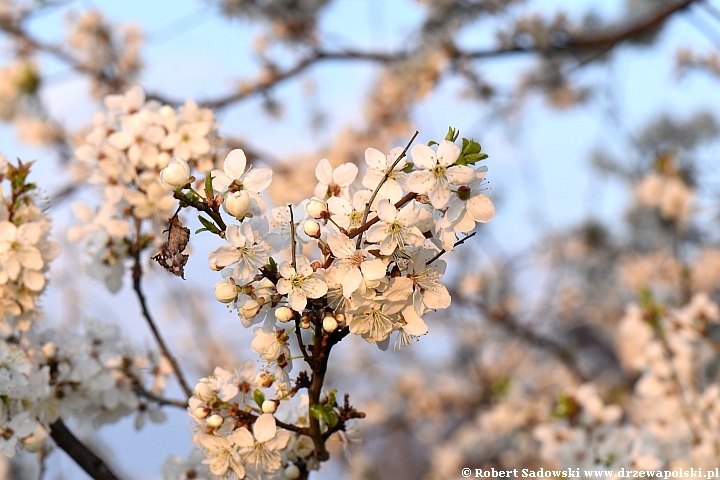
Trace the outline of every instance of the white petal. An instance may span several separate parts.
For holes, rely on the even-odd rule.
[[[243,186],[250,191],[258,193],[266,189],[271,184],[273,172],[270,168],[264,167],[252,168],[243,179]]]
[[[434,151],[430,147],[426,145],[419,144],[412,147],[411,151],[411,155],[413,162],[418,168],[425,169],[430,169],[437,165],[437,157]]]
[[[461,152],[461,148],[453,142],[447,140],[443,140],[439,144],[436,155],[439,164],[446,166],[452,165],[458,158]]]
[[[485,223],[491,220],[495,214],[495,208],[490,198],[483,194],[480,194],[469,199],[467,203],[467,209],[470,216],[477,222]]]
[[[223,168],[224,172],[232,179],[239,179],[245,171],[247,160],[245,155],[242,149],[233,149],[227,156],[224,161]]]
[[[342,187],[348,186],[354,182],[357,176],[358,172],[358,168],[355,164],[351,163],[346,163],[337,167],[334,171],[332,176],[333,178],[333,183]]]
[[[319,182],[329,185],[333,183],[333,170],[331,165],[327,159],[323,158],[319,162],[315,170],[315,175]]]
[[[329,232],[327,238],[327,242],[333,254],[336,258],[349,258],[356,252],[355,245],[351,239],[345,235],[341,233]]]
[[[475,180],[475,171],[470,167],[463,165],[457,165],[448,168],[445,175],[449,183],[460,185],[465,185]]]
[[[385,154],[376,149],[372,148],[368,148],[365,152],[365,159],[366,163],[369,167],[377,170],[384,171],[388,167],[387,162],[387,158]]]
[[[433,185],[435,181],[434,175],[430,172],[426,170],[412,172],[408,178],[407,183],[407,187],[410,191],[421,194],[425,194]]]
[[[368,280],[378,280],[384,277],[386,274],[387,267],[385,262],[380,259],[374,259],[372,260],[367,260],[361,263],[360,268],[362,272],[363,277]]]

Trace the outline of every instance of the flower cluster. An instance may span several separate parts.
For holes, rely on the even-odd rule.
[[[116,292],[121,286],[124,269],[123,260],[153,241],[157,243],[176,204],[171,190],[159,175],[161,170],[174,165],[173,156],[180,156],[196,165],[200,171],[210,171],[223,144],[217,133],[217,125],[212,112],[189,101],[178,110],[147,100],[142,90],[136,86],[124,95],[111,95],[105,98],[108,113],[99,113],[94,117],[93,126],[84,138],[84,142],[76,148],[74,170],[78,180],[86,180],[102,189],[103,203],[95,208],[79,203],[74,205],[75,215],[84,223],[68,231],[68,240],[73,241],[84,240],[88,251],[93,260],[89,270],[90,274],[103,280],[111,291]]]
[[[440,283],[446,268],[440,256],[468,238],[478,222],[487,222],[494,216],[494,204],[486,194],[485,168],[474,165],[487,157],[478,143],[464,138],[457,146],[458,131],[451,129],[443,141],[413,147],[395,148],[386,154],[371,148],[365,151],[366,172],[357,187],[358,167],[350,162],[334,168],[326,158],[316,168],[317,185],[313,196],[296,206],[276,207],[266,216],[267,207],[260,194],[272,183],[271,169],[249,165],[242,150],[230,151],[222,167],[207,174],[201,193],[191,186],[191,164],[178,157],[159,173],[163,183],[172,187],[182,207],[192,207],[208,216],[201,215],[202,229],[219,235],[226,243],[209,253],[209,265],[224,278],[214,286],[216,299],[237,310],[244,327],[264,322],[257,328],[250,348],[265,362],[258,376],[249,365],[232,374],[221,369],[199,383],[190,404],[190,414],[200,426],[193,441],[206,452],[206,462],[214,474],[269,478],[282,467],[288,479],[317,466],[325,458],[324,443],[331,433],[345,429],[347,421],[364,416],[348,405],[338,406],[333,394],[320,401],[320,383],[314,380],[325,373],[330,348],[350,333],[385,349],[395,333],[397,346],[403,347],[429,331],[422,317],[428,312],[449,307],[451,300],[447,288]],[[293,398],[301,387],[309,390],[305,426],[283,423],[281,429],[273,415],[278,405]],[[311,368],[312,380],[302,371],[293,387],[291,341],[296,341],[305,361]],[[313,331],[312,357],[304,346],[303,330]],[[275,399],[265,400],[261,388],[274,387]],[[251,392],[257,408],[248,402]],[[222,211],[233,219],[227,224]]]

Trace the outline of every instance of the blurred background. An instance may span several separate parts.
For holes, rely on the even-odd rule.
[[[244,148],[253,164],[271,166],[276,174],[267,199],[274,206],[311,196],[316,162],[325,157],[334,165],[350,161],[364,168],[364,149],[403,146],[417,129],[419,143],[442,139],[450,125],[483,145],[496,215],[474,238],[445,257],[450,266],[444,279],[454,298],[451,309],[428,316],[429,334],[409,349],[384,352],[351,337],[337,351],[328,385],[350,394],[354,406],[368,414],[358,425],[364,441],[334,449],[332,462],[310,478],[460,478],[460,468],[532,468],[599,463],[598,439],[575,440],[587,458],[566,460],[561,447],[543,437],[543,428],[563,420],[573,428],[567,392],[589,384],[605,404],[618,404],[625,412],[613,431],[642,442],[632,462],[653,457],[665,466],[678,465],[664,441],[646,439],[662,419],[642,417],[637,387],[642,371],[633,366],[622,319],[641,291],[669,309],[683,307],[701,291],[713,299],[720,275],[717,218],[720,166],[718,148],[720,2],[665,0],[560,1],[556,0],[332,0],[0,1],[2,45],[0,72],[0,150],[10,159],[36,160],[34,179],[46,194],[62,256],[52,265],[51,285],[42,303],[48,325],[75,325],[90,317],[117,324],[137,348],[153,348],[153,341],[127,284],[113,295],[101,281],[77,275],[88,263],[81,246],[64,241],[68,229],[77,223],[70,208],[75,201],[98,204],[97,192],[75,182],[73,152],[105,96],[140,84],[149,98],[178,107],[188,98],[212,107],[230,146]],[[166,339],[180,358],[192,384],[219,365],[229,369],[254,355],[249,348],[253,333],[212,297],[217,275],[207,268],[207,253],[218,245],[215,237],[195,235],[184,282],[148,262],[147,294]],[[71,426],[127,478],[160,479],[166,456],[189,454],[191,426],[185,410],[169,407],[166,422],[135,429],[133,417],[95,430],[81,419]],[[717,364],[712,327],[706,337],[711,353],[688,360],[698,382],[683,386],[691,402],[716,383]],[[59,449],[44,460],[44,479],[87,478]],[[6,466],[7,478],[38,478],[36,458],[25,452]],[[678,456],[690,467],[699,463],[690,440]],[[167,397],[181,397],[181,390],[171,382]]]

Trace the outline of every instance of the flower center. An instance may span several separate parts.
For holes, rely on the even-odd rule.
[[[445,166],[438,164],[430,170],[433,175],[437,178],[440,178],[445,176],[446,170],[447,170]]]
[[[394,221],[388,225],[388,231],[390,235],[396,235],[402,231],[403,227],[398,221]]]
[[[460,186],[458,189],[458,198],[463,201],[465,201],[469,200],[471,193],[471,191],[469,187],[465,186]]]

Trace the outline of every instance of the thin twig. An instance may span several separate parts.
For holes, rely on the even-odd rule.
[[[444,254],[447,253],[446,250],[442,249],[433,257],[427,261],[425,265],[429,265],[438,259]],[[453,247],[455,247],[462,244],[467,240],[472,237],[476,235],[477,232],[473,232],[462,239],[454,243]]]
[[[304,343],[302,338],[302,334],[300,324],[300,319],[296,314],[295,323],[295,331],[298,343],[304,359],[307,364],[312,368],[313,366],[313,362],[307,351]]]
[[[172,406],[184,409],[188,409],[188,402],[186,401],[171,399],[169,399],[156,395],[142,387],[141,385],[136,385],[134,388],[135,392],[139,395],[155,402],[161,406]]]
[[[386,172],[374,191],[373,192],[369,200],[366,204],[361,223],[362,225],[366,222],[372,205],[381,188],[388,180],[393,173],[396,166],[406,155],[407,151],[419,133],[416,129],[414,134],[398,157]],[[360,248],[362,239],[362,235],[359,235],[356,244],[356,248]]]
[[[348,234],[348,237],[351,239],[363,233],[380,220],[376,215],[373,219],[369,220]],[[400,208],[418,196],[418,193],[410,192],[397,202],[394,204],[395,208]]]
[[[133,250],[134,263],[133,268],[133,287],[140,304],[142,312],[164,356],[168,359],[183,390],[189,399],[192,395],[192,390],[183,375],[178,362],[171,353],[153,319],[148,307],[145,296],[142,289],[142,267],[140,257],[141,250],[137,244]],[[140,220],[136,222],[137,239],[138,245],[140,239]]]
[[[289,211],[290,220],[291,240],[291,263],[292,267],[296,270],[297,275],[296,254],[296,241],[295,236],[296,234],[295,229],[293,209],[291,204],[288,205]]]

